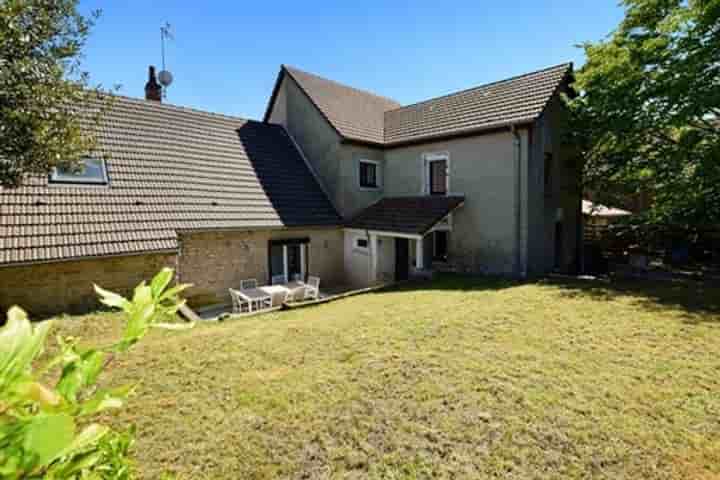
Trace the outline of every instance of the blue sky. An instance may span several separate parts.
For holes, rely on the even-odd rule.
[[[168,93],[168,103],[257,119],[262,117],[281,62],[336,80],[392,98],[403,105],[567,61],[583,63],[583,53],[574,46],[583,41],[602,39],[619,23],[623,12],[617,0],[593,0],[585,3],[576,0],[454,1],[411,1],[365,0],[356,2],[336,1],[292,1],[224,0],[204,1],[90,0],[80,2],[83,13],[100,7],[103,13],[88,41],[84,65],[94,83],[123,85],[120,93],[141,98],[149,64],[161,65],[159,28],[167,20],[173,27],[175,38],[167,47],[167,65],[176,78]]]

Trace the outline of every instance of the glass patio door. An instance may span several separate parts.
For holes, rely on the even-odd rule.
[[[277,276],[283,276],[286,282],[292,281],[297,277],[304,281],[307,267],[307,243],[277,242],[279,243],[271,243],[270,248],[269,268],[270,272],[270,279]]]

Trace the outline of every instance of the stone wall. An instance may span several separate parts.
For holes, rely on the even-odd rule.
[[[309,238],[308,274],[319,276],[321,280],[321,287],[344,285],[345,279],[343,264],[343,237],[342,230],[338,228],[259,230],[242,232],[232,231],[204,232],[181,234],[179,281],[185,283],[192,283],[193,287],[185,294],[191,306],[196,306],[230,302],[228,288],[239,288],[241,280],[255,278],[261,284],[269,282],[268,248],[270,240],[294,238]]]
[[[3,315],[11,305],[19,305],[27,311],[34,320],[60,313],[82,313],[94,310],[100,307],[93,289],[93,282],[106,289],[126,295],[142,280],[148,280],[164,266],[175,267],[176,254],[145,254],[147,255],[123,256],[32,265],[0,268],[0,308]]]
[[[150,280],[164,265],[177,269],[177,281],[195,285],[184,294],[192,306],[198,306],[230,302],[228,288],[238,288],[242,279],[255,278],[262,283],[268,282],[268,249],[270,240],[293,238],[309,238],[308,273],[321,277],[321,287],[344,285],[345,279],[343,263],[343,236],[340,228],[292,229],[235,232],[229,231],[182,234],[180,254],[153,254],[115,257],[0,268],[0,307],[3,313],[12,305],[21,305],[35,320],[62,313],[83,313],[100,308],[92,283],[128,296],[141,280]]]

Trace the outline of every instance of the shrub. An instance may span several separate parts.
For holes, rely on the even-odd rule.
[[[122,337],[112,345],[96,348],[81,348],[75,338],[58,338],[59,352],[42,365],[35,361],[43,349],[52,321],[32,325],[23,310],[16,306],[8,311],[7,322],[0,330],[0,479],[128,479],[133,477],[128,452],[133,440],[133,429],[121,433],[92,420],[102,410],[121,408],[136,386],[132,385],[106,389],[96,387],[99,376],[116,355],[125,352],[141,339],[151,327],[179,329],[191,328],[192,324],[168,323],[185,302],[177,297],[188,285],[179,285],[168,288],[173,277],[173,270],[166,268],[156,275],[148,286],[144,281],[136,287],[132,300],[94,286],[102,303],[110,307],[121,309],[125,314],[126,323]],[[44,378],[58,378],[50,386]]]

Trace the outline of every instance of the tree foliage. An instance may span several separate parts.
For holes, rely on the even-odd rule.
[[[84,17],[77,11],[78,0],[1,0],[0,5],[0,185],[11,186],[19,184],[26,174],[46,174],[56,165],[76,168],[79,158],[93,149],[94,139],[82,125],[82,115],[89,116],[91,125],[103,111],[99,88],[88,88],[88,75],[80,70],[81,52],[91,27],[99,12]]]
[[[9,310],[6,325],[0,329],[0,480],[33,479],[131,479],[132,471],[127,456],[132,440],[132,431],[118,432],[93,421],[93,417],[100,412],[121,407],[134,389],[133,385],[110,388],[98,388],[96,384],[99,376],[115,355],[125,352],[142,338],[151,327],[172,328],[190,328],[191,324],[166,323],[184,303],[176,296],[188,286],[182,285],[168,288],[173,276],[173,270],[165,268],[148,285],[144,282],[137,286],[131,300],[95,286],[104,305],[120,309],[125,313],[126,323],[122,338],[114,344],[98,348],[81,348],[76,338],[58,338],[60,352],[38,368],[37,358],[42,351],[52,324],[48,321],[33,327],[22,308],[13,307]],[[46,381],[47,377],[57,378],[51,385]]]
[[[585,183],[606,203],[622,203],[622,196],[642,190],[647,191],[653,200],[651,209],[643,215],[645,219],[655,223],[697,225],[720,224],[720,47],[720,0],[624,0],[625,17],[619,26],[604,42],[583,44],[588,62],[576,74],[575,90],[580,94],[569,102],[573,121],[571,130],[572,140],[581,150],[585,159]]]

